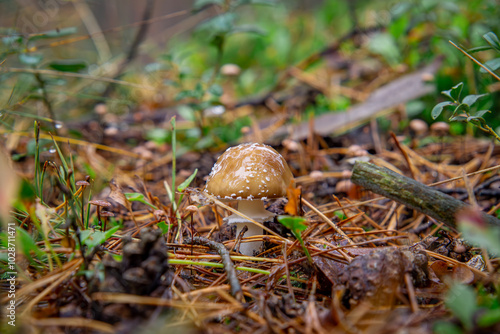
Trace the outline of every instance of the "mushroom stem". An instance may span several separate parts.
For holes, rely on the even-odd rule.
[[[263,235],[263,229],[256,225],[250,222],[241,222],[239,223],[235,223],[236,227],[236,236],[238,236],[245,225],[248,229],[242,237],[249,237],[257,235]],[[255,241],[251,242],[241,242],[239,248],[241,254],[249,256],[253,256],[255,251],[259,252],[258,251],[262,245],[262,241]]]
[[[238,200],[238,211],[247,216],[259,222],[263,222],[271,219],[274,215],[274,214],[266,210],[262,200]],[[227,217],[224,220],[229,224],[236,224],[237,226],[236,235],[240,235],[239,234],[245,225],[248,227],[248,231],[244,235],[244,237],[249,237],[263,234],[263,229],[242,217],[235,214]],[[245,242],[240,245],[240,251],[242,254],[252,256],[254,251],[258,251],[262,244],[260,240],[253,242]]]

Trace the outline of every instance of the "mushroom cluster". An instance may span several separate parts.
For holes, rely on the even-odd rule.
[[[278,198],[286,196],[286,190],[295,180],[284,158],[270,146],[256,143],[245,143],[228,149],[220,156],[213,167],[205,186],[205,191],[219,199],[227,201],[232,200],[238,200],[238,211],[260,223],[270,220],[275,215],[264,208],[263,200]],[[237,224],[236,236],[237,236],[246,224],[248,230],[245,234],[246,237],[263,234],[262,228],[239,216],[235,214],[223,219],[229,224]],[[254,251],[260,248],[261,242],[247,242],[240,245],[240,253],[247,255],[253,255]]]

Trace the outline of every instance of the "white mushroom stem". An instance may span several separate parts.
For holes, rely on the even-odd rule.
[[[262,200],[238,200],[238,211],[247,216],[260,223],[262,223],[274,217],[274,214],[266,210]],[[239,215],[234,214],[223,219],[229,224],[236,224],[237,228],[236,233],[237,237],[246,224],[248,231],[244,233],[244,237],[249,237],[263,234],[263,229]],[[242,254],[251,256],[261,247],[262,243],[261,241],[256,241],[254,242],[244,242],[240,244],[240,251]]]

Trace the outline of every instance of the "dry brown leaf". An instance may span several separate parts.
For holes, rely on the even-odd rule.
[[[460,265],[454,266],[444,261],[439,260],[436,261],[430,266],[438,278],[443,282],[447,279],[445,278],[448,277],[458,281],[464,284],[471,284],[474,280],[474,275],[472,271],[465,265]]]
[[[293,180],[287,189],[287,193],[288,203],[285,205],[284,210],[287,213],[293,216],[299,216],[300,209],[301,195],[301,188],[295,188],[293,182]]]
[[[123,192],[120,186],[116,183],[115,179],[111,179],[110,183],[109,184],[111,191],[109,195],[109,198],[113,199],[113,200],[127,208],[127,209],[130,213],[132,210],[131,204],[126,197]]]

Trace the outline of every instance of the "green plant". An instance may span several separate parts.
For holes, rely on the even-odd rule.
[[[488,330],[492,330],[494,325],[500,323],[500,308],[498,291],[495,287],[493,293],[482,287],[478,289],[462,284],[456,282],[452,282],[449,289],[446,294],[445,299],[445,304],[450,311],[459,322],[455,323],[439,321],[434,324],[434,333],[459,334],[480,331],[488,332]]]
[[[303,250],[307,257],[308,261],[312,264],[313,262],[309,252],[304,243],[304,241],[300,233],[308,227],[305,223],[306,219],[302,217],[282,216],[278,216],[278,221],[287,228],[290,229],[293,234],[299,241]]]
[[[462,82],[449,89],[441,92],[451,100],[439,103],[432,109],[431,114],[432,118],[435,119],[440,116],[444,108],[450,107],[454,108],[449,121],[465,122],[471,124],[500,141],[500,137],[491,126],[489,126],[483,116],[492,111],[486,110],[473,111],[473,107],[477,101],[488,94],[471,94],[461,98],[461,95],[464,84]],[[497,36],[492,31],[482,36],[489,45],[471,49],[467,52],[450,41],[455,47],[481,67],[483,71],[488,73],[497,80],[500,81],[500,77],[493,72],[500,67],[500,57],[492,59],[483,64],[469,54],[475,52],[489,50],[493,50],[500,54],[500,42]]]

